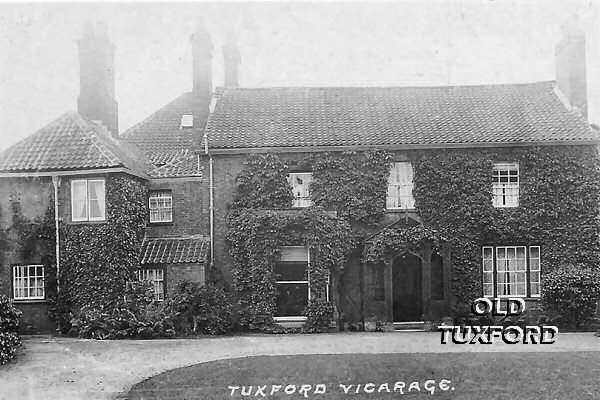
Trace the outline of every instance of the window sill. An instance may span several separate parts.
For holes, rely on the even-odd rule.
[[[18,304],[29,304],[42,303],[46,303],[49,301],[46,299],[14,299],[13,297],[12,301],[13,303]]]
[[[285,316],[281,317],[274,317],[274,321],[277,322],[302,322],[306,321],[307,317],[303,316]]]
[[[385,212],[390,213],[409,212],[416,212],[416,208],[386,208]]]
[[[162,221],[158,222],[159,221],[155,222],[149,222],[147,223],[151,226],[170,226],[174,225],[174,222],[172,221]]]
[[[108,223],[108,220],[104,219],[106,220],[90,221],[76,221],[70,220],[68,223],[72,225],[99,225]]]

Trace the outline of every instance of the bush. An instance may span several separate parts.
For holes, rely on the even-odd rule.
[[[173,337],[175,333],[168,308],[164,303],[152,302],[148,285],[138,282],[129,285],[124,298],[100,305],[96,304],[86,305],[76,312],[71,321],[71,329],[70,333],[82,338],[107,339],[139,338],[144,339]]]
[[[561,315],[561,320],[568,326],[578,329],[594,318],[597,303],[600,296],[600,274],[597,272],[587,267],[578,265],[565,265],[545,274],[542,284],[542,291],[541,295],[542,305],[546,311],[556,312]]]
[[[327,332],[333,320],[334,314],[334,306],[325,299],[318,298],[310,301],[303,311],[303,315],[307,317],[307,318],[301,330],[306,333],[320,333]]]
[[[18,334],[19,319],[22,313],[12,305],[9,299],[4,296],[0,296],[0,365],[4,364],[15,357],[17,347],[21,344]]]
[[[168,304],[173,316],[175,329],[178,334],[200,333],[214,335],[229,333],[234,328],[233,307],[229,294],[222,289],[211,284],[207,284],[203,286],[196,282],[185,280],[178,284]]]

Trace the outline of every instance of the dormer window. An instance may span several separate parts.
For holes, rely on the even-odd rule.
[[[183,114],[181,120],[180,129],[187,128],[192,128],[193,126],[193,115],[189,114]]]

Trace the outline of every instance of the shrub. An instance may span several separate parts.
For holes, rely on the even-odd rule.
[[[17,347],[21,344],[20,340],[17,333],[21,311],[15,308],[9,300],[9,299],[4,296],[0,296],[0,365],[4,364],[15,357]]]
[[[577,329],[589,322],[594,316],[597,303],[600,296],[600,274],[597,272],[587,267],[579,265],[565,265],[545,274],[542,284],[542,291],[541,295],[542,305],[546,310],[559,313],[563,322],[567,325]]]
[[[152,302],[148,284],[137,283],[130,284],[123,299],[115,300],[109,303],[100,305],[96,304],[86,305],[76,312],[71,321],[71,329],[70,333],[82,338],[107,339],[141,338],[143,339],[173,337],[175,333],[169,311],[166,305],[162,303]]]
[[[318,298],[310,301],[303,311],[303,315],[307,317],[307,318],[301,330],[306,333],[318,333],[327,332],[333,320],[334,314],[334,306],[326,300],[321,298]]]
[[[193,282],[188,280],[183,280],[177,285],[173,295],[168,302],[169,307],[173,315],[175,328],[176,332],[181,334],[198,333],[214,335],[223,334],[231,331],[234,327],[233,308],[229,294],[224,290],[211,284],[201,285],[197,282]]]

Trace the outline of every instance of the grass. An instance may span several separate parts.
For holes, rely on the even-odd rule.
[[[420,399],[531,399],[600,399],[600,352],[570,352],[566,353],[457,353],[435,354],[360,354],[336,355],[260,356],[216,361],[168,371],[137,384],[126,394],[125,399],[221,399],[264,398],[276,398],[299,399],[303,398],[360,400],[408,398]],[[435,380],[435,390],[432,394],[424,388],[426,380]],[[450,380],[445,392],[439,388],[439,384],[442,379]],[[294,394],[283,393],[287,385],[296,385]],[[315,393],[317,383],[325,386],[325,394]],[[346,395],[340,384],[351,385]],[[272,385],[282,385],[272,396]],[[240,386],[233,395],[228,386]],[[405,382],[402,392],[396,382]],[[242,385],[250,395],[242,395]],[[257,386],[265,386],[265,390],[257,391]],[[301,385],[307,385],[300,394]],[[408,391],[412,381],[413,389]]]

